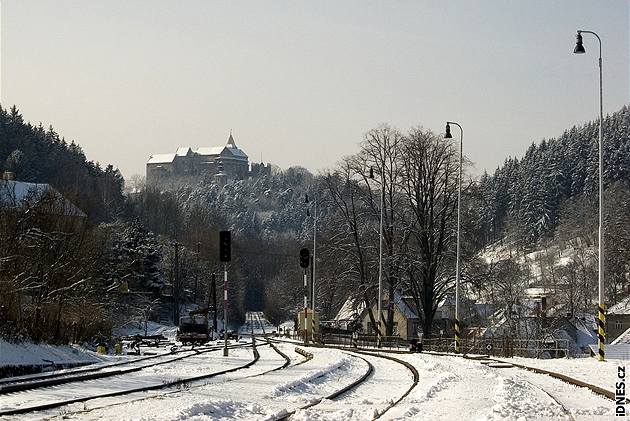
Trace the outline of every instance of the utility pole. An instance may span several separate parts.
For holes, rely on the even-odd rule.
[[[197,302],[198,294],[198,283],[199,267],[200,247],[200,242],[197,243],[196,264],[195,281],[194,286],[193,301],[196,305]]]
[[[310,257],[309,254],[309,250],[306,248],[302,248],[300,251],[300,266],[304,269],[303,274],[304,298],[304,340],[305,346],[308,342],[308,299],[309,295],[308,282],[308,269]]]
[[[228,322],[227,318],[228,298],[228,280],[227,265],[231,258],[231,231],[220,231],[219,236],[219,246],[220,261],[224,263],[224,330],[224,350],[223,355],[227,357],[228,355]]]
[[[216,334],[218,328],[217,323],[217,306],[216,283],[216,277],[215,273],[212,273],[211,284],[211,292],[213,315],[213,330]],[[209,296],[209,300],[210,302],[210,298]]]
[[[174,272],[173,289],[174,307],[174,311],[173,318],[174,324],[179,325],[179,313],[180,283],[179,274],[180,276],[179,263],[179,249],[180,245],[177,241],[174,244],[175,251],[174,260]]]
[[[224,303],[223,307],[224,313],[224,346],[223,355],[227,357],[228,355],[228,332],[227,325],[228,321],[227,318],[228,296],[228,282],[227,267],[227,263],[224,263]]]

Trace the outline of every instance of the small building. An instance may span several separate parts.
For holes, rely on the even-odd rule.
[[[6,212],[18,213],[28,209],[30,212],[34,212],[38,215],[53,215],[60,216],[67,220],[82,222],[87,216],[83,211],[76,206],[50,185],[46,183],[33,183],[13,180],[12,172],[5,172],[0,183],[0,207]]]
[[[418,337],[419,332],[421,332],[420,319],[415,311],[412,310],[413,306],[412,298],[407,296],[403,296],[399,293],[394,293],[393,303],[386,299],[382,300],[382,307],[383,317],[387,318],[387,310],[390,304],[393,304],[393,323],[392,336],[396,336],[402,339],[407,340]],[[367,311],[363,311],[362,318],[363,331],[368,334],[376,334]],[[378,305],[376,302],[372,307],[372,311],[375,316],[378,312]]]
[[[630,328],[630,296],[629,296],[608,309],[606,320],[606,333],[607,335],[606,339],[608,343],[612,342],[623,333]]]

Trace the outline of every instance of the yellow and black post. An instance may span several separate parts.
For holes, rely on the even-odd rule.
[[[459,320],[455,319],[454,327],[455,337],[455,352],[460,354],[461,350],[461,342],[460,327]]]
[[[598,308],[598,361],[604,361],[605,357],[605,319],[604,304],[599,303]]]

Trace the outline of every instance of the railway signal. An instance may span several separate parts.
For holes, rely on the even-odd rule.
[[[231,231],[220,231],[219,234],[220,261],[225,263],[231,261]]]
[[[300,251],[300,266],[305,269],[308,268],[310,259],[310,253],[308,248],[302,248]]]
[[[300,265],[304,270],[303,276],[304,288],[304,343],[307,344],[308,342],[308,294],[308,290],[307,269],[309,265],[310,257],[310,253],[308,248],[302,248],[300,251]]]

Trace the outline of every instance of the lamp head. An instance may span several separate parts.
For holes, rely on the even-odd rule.
[[[583,54],[586,52],[583,45],[583,41],[582,36],[580,31],[579,30],[576,36],[576,45],[574,49],[574,53],[577,54]]]
[[[452,137],[451,131],[450,129],[450,125],[447,121],[446,127],[445,134],[444,138],[447,139],[451,139]]]

